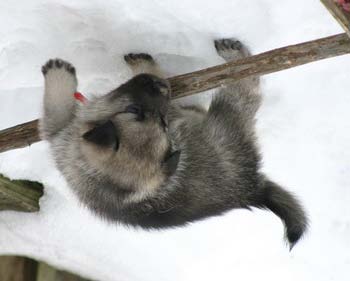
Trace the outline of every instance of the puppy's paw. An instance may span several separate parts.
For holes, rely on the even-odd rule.
[[[50,96],[66,96],[70,98],[77,89],[77,85],[76,72],[74,67],[69,63],[63,60],[59,59],[50,59],[42,68],[42,72],[44,76],[45,80],[45,89],[46,93]]]
[[[55,71],[55,70],[58,72],[67,72],[71,74],[71,75],[75,75],[75,68],[69,63],[63,60],[59,59],[50,59],[46,64],[42,66],[42,72],[45,77],[48,73],[48,72]]]
[[[146,63],[151,64],[155,64],[155,62],[151,55],[144,53],[130,53],[124,56],[124,58],[125,62],[131,66],[136,66],[140,64],[144,64]]]
[[[250,53],[247,47],[240,42],[240,41],[233,38],[228,38],[230,39],[222,39],[214,40],[214,44],[218,54],[227,61],[232,61],[244,58],[250,56]]]

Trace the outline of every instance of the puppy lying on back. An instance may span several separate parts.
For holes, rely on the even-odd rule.
[[[260,158],[256,143],[254,131],[255,115],[261,100],[258,78],[250,78],[222,87],[213,99],[208,111],[196,106],[187,107],[174,105],[170,99],[170,88],[167,81],[153,74],[161,75],[158,66],[149,54],[130,54],[124,57],[136,76],[108,94],[80,104],[72,96],[77,89],[77,81],[74,67],[60,59],[50,60],[42,68],[45,79],[44,114],[41,120],[41,133],[43,138],[49,141],[57,166],[77,196],[89,209],[108,220],[146,228],[158,228],[178,226],[211,216],[219,215],[234,208],[249,208],[250,206],[269,209],[281,218],[285,225],[287,238],[292,248],[307,228],[307,219],[301,206],[291,194],[259,172]],[[250,54],[238,40],[224,39],[213,42],[219,55],[227,61],[237,60]]]

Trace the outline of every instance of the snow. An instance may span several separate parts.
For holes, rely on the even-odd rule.
[[[221,217],[208,219],[185,228],[150,232],[125,228],[101,221],[79,204],[56,169],[45,142],[0,154],[0,172],[11,178],[36,180],[45,184],[45,196],[40,200],[41,212],[29,214],[6,211],[0,212],[0,253],[27,255],[97,280],[109,281],[186,280],[292,280],[349,281],[350,251],[350,137],[349,122],[350,56],[343,56],[268,75],[263,77],[264,102],[258,116],[258,134],[264,161],[263,170],[275,180],[297,194],[307,209],[312,224],[305,238],[290,252],[283,240],[283,227],[279,219],[270,212],[259,210],[234,210]],[[0,129],[5,128],[40,117],[43,88],[40,66],[49,58],[60,57],[72,62],[77,68],[81,92],[88,95],[94,93],[103,94],[132,76],[122,59],[123,54],[134,51],[150,52],[170,75],[191,71],[223,62],[215,53],[212,42],[213,38],[234,37],[241,39],[256,53],[287,45],[343,32],[319,1],[287,0],[283,1],[263,0],[248,1],[228,0],[205,1],[201,0],[151,0],[147,1],[95,0],[42,0],[20,1],[0,0]],[[186,98],[183,102],[208,104],[210,94]]]

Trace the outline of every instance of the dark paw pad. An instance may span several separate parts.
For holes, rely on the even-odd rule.
[[[124,56],[124,60],[130,65],[136,65],[140,63],[145,62],[154,63],[154,61],[151,55],[144,53],[136,53],[138,54],[132,53],[130,53]]]
[[[214,40],[215,47],[217,51],[224,51],[229,49],[241,51],[243,47],[243,45],[239,40],[231,39],[217,39],[219,40]]]
[[[70,73],[74,75],[75,75],[75,68],[69,63],[63,60],[59,59],[50,59],[46,64],[42,66],[42,72],[45,76],[51,69],[59,69],[63,68]]]

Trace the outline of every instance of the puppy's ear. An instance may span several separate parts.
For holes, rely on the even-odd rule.
[[[175,173],[176,170],[179,162],[180,158],[181,151],[177,150],[177,151],[171,153],[166,156],[163,162],[163,166],[166,174],[168,175],[166,176],[170,176]]]
[[[119,146],[119,142],[117,129],[113,123],[112,121],[108,121],[104,123],[95,127],[91,130],[85,133],[82,137],[87,141],[95,144],[99,146],[108,147],[113,147],[113,149],[118,150]]]

